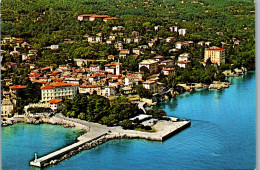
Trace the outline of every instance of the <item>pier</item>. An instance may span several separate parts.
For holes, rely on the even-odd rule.
[[[66,121],[72,124],[77,127],[88,129],[87,133],[86,133],[76,139],[79,141],[75,143],[58,150],[37,159],[37,155],[35,153],[35,159],[30,162],[30,166],[43,167],[48,166],[57,163],[70,157],[82,151],[83,150],[90,149],[99,145],[109,140],[118,139],[144,139],[156,141],[163,141],[174,135],[178,133],[182,130],[190,126],[191,125],[190,121],[179,121],[175,122],[171,121],[158,121],[153,127],[157,132],[145,132],[133,130],[125,130],[118,126],[116,127],[109,127],[92,122],[88,122],[77,119],[63,117],[62,115],[57,115],[52,118],[56,121]]]

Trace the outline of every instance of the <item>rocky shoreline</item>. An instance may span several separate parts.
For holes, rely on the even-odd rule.
[[[54,117],[38,116],[31,116],[19,115],[19,117],[13,116],[15,117],[9,118],[4,119],[6,120],[1,120],[1,126],[3,127],[15,124],[16,123],[22,123],[38,125],[44,123],[55,125],[61,125],[65,127],[65,128],[69,128],[76,127],[75,124],[64,120],[65,121],[56,119],[52,118]],[[80,129],[87,130],[83,128],[82,128]]]

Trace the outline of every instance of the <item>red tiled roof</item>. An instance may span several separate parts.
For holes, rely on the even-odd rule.
[[[41,87],[41,89],[53,89],[57,87],[58,88],[59,87],[63,87],[67,86],[68,88],[68,86],[75,87],[73,86],[78,86],[78,84],[71,83],[59,82],[57,83],[52,83],[52,84]]]
[[[10,89],[25,89],[26,87],[27,86],[19,85],[13,85],[15,86],[11,86]]]
[[[62,102],[62,99],[51,99],[50,102],[50,104],[53,104]]]
[[[109,74],[106,76],[111,77],[120,77],[120,75],[117,75]]]
[[[102,87],[102,85],[80,85],[80,87],[85,88],[91,88]]]
[[[156,82],[153,81],[147,81],[143,82],[143,84],[151,84]]]
[[[35,80],[31,82],[37,83],[44,84],[48,83],[45,81]]]
[[[183,63],[184,64],[192,62],[190,61],[179,61],[179,63]]]
[[[51,80],[61,82],[64,80],[61,78],[55,78]]]
[[[99,65],[92,65],[94,64],[90,65],[90,67],[97,67]]]
[[[103,19],[112,20],[117,20],[119,18],[113,17],[107,17],[109,18],[105,18]]]
[[[224,51],[226,49],[222,48],[209,48],[205,50],[218,51]]]
[[[174,68],[163,68],[163,70],[168,71],[174,70]]]

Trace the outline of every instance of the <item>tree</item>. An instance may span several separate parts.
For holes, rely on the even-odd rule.
[[[142,98],[151,98],[152,96],[152,95],[151,91],[143,87],[143,85],[139,85],[135,87],[135,89],[138,95]]]
[[[120,123],[119,125],[124,129],[134,129],[134,125],[133,125],[132,121],[129,120],[129,119],[125,119],[121,122]]]

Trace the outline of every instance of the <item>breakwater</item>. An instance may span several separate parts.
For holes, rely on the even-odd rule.
[[[67,118],[67,123],[74,123],[75,126],[88,126],[88,132],[78,138],[79,141],[75,143],[53,152],[44,156],[40,158],[36,158],[30,162],[30,166],[43,167],[55,164],[72,156],[84,150],[90,149],[102,144],[109,140],[118,139],[144,139],[156,141],[163,141],[176,134],[182,130],[190,126],[190,121],[182,121],[178,122],[166,121],[160,121],[153,127],[158,130],[156,133],[144,132],[132,130],[125,130],[120,127],[108,127],[90,122],[81,122],[80,120]],[[61,117],[54,117],[54,120],[59,119],[60,122]]]

